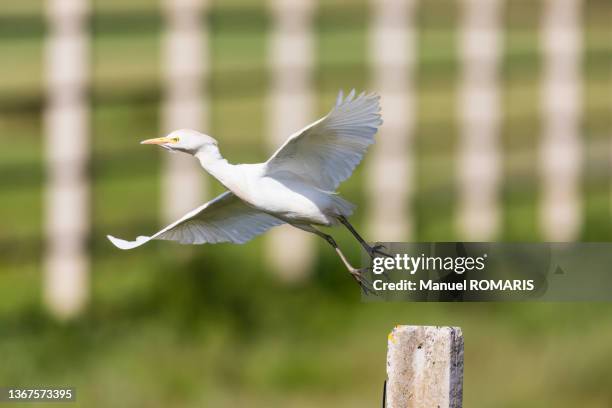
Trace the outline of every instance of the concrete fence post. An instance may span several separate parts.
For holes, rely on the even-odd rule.
[[[461,329],[457,327],[417,326],[396,326],[388,337],[387,376],[385,408],[419,408],[426,407],[449,408],[462,408],[463,382],[463,356],[464,344]]]

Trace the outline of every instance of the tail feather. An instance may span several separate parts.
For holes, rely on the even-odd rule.
[[[348,217],[352,215],[356,205],[344,199],[338,195],[330,195],[331,200],[334,204],[334,208],[337,213],[337,215],[341,215],[345,217]]]

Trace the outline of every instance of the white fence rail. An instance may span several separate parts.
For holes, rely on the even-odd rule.
[[[461,125],[458,159],[458,225],[460,233],[468,240],[483,241],[493,239],[497,235],[500,223],[499,196],[501,170],[500,127],[499,63],[502,55],[501,14],[502,0],[463,0],[459,49],[461,62],[460,97],[458,103]]]
[[[544,58],[544,67],[542,81],[542,101],[543,129],[540,160],[542,176],[541,225],[545,238],[555,241],[573,240],[577,237],[581,223],[580,174],[582,150],[580,132],[582,103],[581,76],[581,53],[582,44],[580,23],[582,2],[578,0],[545,0],[541,31],[542,50]]]
[[[88,174],[88,167],[90,145],[89,124],[89,104],[87,98],[89,78],[89,42],[86,23],[89,12],[89,2],[85,0],[49,0],[47,6],[49,32],[46,43],[45,58],[48,103],[45,113],[45,142],[46,165],[48,177],[45,197],[46,241],[44,293],[44,300],[51,313],[62,319],[70,318],[82,311],[87,301],[89,260],[87,246],[90,227],[89,200],[90,190]]]
[[[205,131],[208,127],[207,114],[207,105],[203,96],[205,80],[208,69],[208,31],[203,25],[203,14],[206,0],[162,0],[166,26],[162,45],[165,77],[165,92],[163,104],[163,132],[168,133],[175,129],[187,128]],[[185,155],[179,154],[165,154],[164,159],[162,201],[163,219],[168,223],[176,220],[202,203],[206,194],[206,179],[198,162]]]
[[[412,153],[413,132],[415,125],[415,102],[413,78],[416,59],[416,31],[415,26],[416,0],[386,0],[372,2],[373,10],[370,33],[370,56],[373,68],[373,87],[381,96],[384,124],[377,137],[377,143],[372,149],[370,166],[367,182],[371,210],[368,216],[372,236],[381,241],[401,241],[413,236],[413,222],[409,208],[414,181]]]
[[[312,22],[315,4],[315,0],[274,0],[271,4],[274,17],[274,22],[270,42],[269,61],[273,75],[269,98],[268,123],[269,145],[273,151],[285,142],[286,138],[313,121],[315,112],[312,79],[312,72],[315,58],[314,37],[312,30]],[[272,270],[285,282],[297,282],[307,277],[312,268],[315,247],[313,237],[287,225],[273,229],[267,235],[267,260]]]

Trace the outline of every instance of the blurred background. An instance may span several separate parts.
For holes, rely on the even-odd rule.
[[[188,158],[137,144],[140,140],[163,135],[170,129],[193,127],[216,137],[230,162],[262,162],[286,136],[330,110],[338,90],[363,89],[381,94],[385,124],[365,161],[339,191],[358,206],[353,223],[372,241],[410,240],[607,241],[611,239],[612,80],[612,4],[607,0],[472,0],[296,1],[214,0],[148,1],[24,0],[0,4],[0,347],[0,386],[75,386],[78,406],[181,407],[368,407],[379,406],[385,371],[386,336],[395,324],[461,325],[465,336],[465,405],[471,407],[612,407],[612,307],[608,304],[403,304],[361,303],[359,290],[325,242],[282,228],[242,246],[226,245],[188,247],[156,241],[134,251],[120,252],[105,239],[106,233],[129,239],[152,231],[223,190]],[[345,230],[333,233],[356,264],[360,257],[358,245]]]

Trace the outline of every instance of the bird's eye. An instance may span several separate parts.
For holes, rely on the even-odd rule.
[[[179,141],[179,137],[175,137],[170,140],[174,143],[178,143]]]

